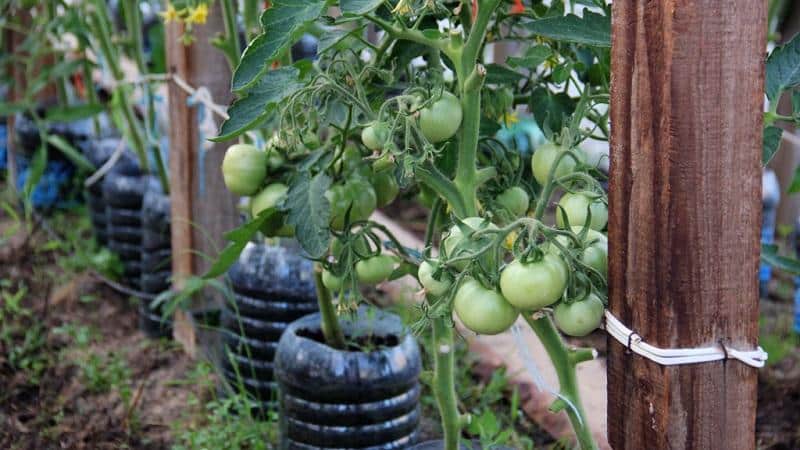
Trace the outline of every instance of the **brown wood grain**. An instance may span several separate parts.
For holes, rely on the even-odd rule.
[[[721,339],[735,348],[752,349],[757,344],[759,235],[761,215],[761,143],[766,15],[766,2],[749,0],[628,0],[613,2],[612,34],[611,161],[609,240],[610,260],[609,280],[610,310],[649,343],[664,348],[708,346]],[[757,370],[735,361],[664,367],[627,352],[623,346],[609,338],[608,377],[608,439],[614,449],[754,449]]]
[[[238,225],[237,198],[230,194],[224,186],[220,166],[228,143],[215,144],[202,152],[201,145],[214,135],[200,136],[198,124],[198,108],[187,105],[188,95],[174,83],[169,83],[170,160],[169,165],[171,192],[173,268],[176,288],[180,288],[187,275],[200,275],[206,271],[225,243],[223,234]],[[216,2],[209,13],[208,22],[204,25],[194,27],[195,42],[190,46],[184,46],[180,39],[183,29],[181,25],[173,23],[166,25],[167,66],[170,73],[180,76],[195,88],[206,87],[216,104],[227,105],[231,98],[230,88],[231,70],[222,52],[210,44],[210,39],[224,31],[220,2]],[[188,323],[176,323],[176,337],[190,354],[194,354],[195,336],[189,331],[193,328]],[[213,291],[194,299],[191,309],[201,309],[218,300]],[[176,322],[186,322],[187,315],[176,315]],[[213,114],[206,107],[204,114]]]

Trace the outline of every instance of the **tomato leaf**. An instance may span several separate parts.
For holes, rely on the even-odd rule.
[[[301,172],[289,188],[283,207],[288,212],[286,222],[295,227],[295,234],[302,248],[313,258],[320,258],[327,250],[330,238],[329,228],[330,218],[330,205],[324,194],[332,183],[332,179],[323,173],[318,174],[312,178],[308,172]]]
[[[531,95],[530,106],[536,122],[542,130],[548,129],[552,131],[560,132],[566,123],[566,118],[570,116],[575,110],[576,106],[576,101],[564,93],[551,93],[546,88],[540,87],[533,91]]]
[[[762,164],[767,165],[773,157],[779,148],[783,130],[781,128],[773,126],[768,126],[764,128],[763,135],[763,143]]]
[[[325,5],[325,0],[275,0],[270,8],[266,9],[261,17],[261,22],[264,32],[253,40],[244,51],[241,61],[233,74],[232,89],[236,91],[241,91],[252,86],[266,73],[272,62],[280,58],[290,45],[302,32],[307,25],[317,19],[323,12]]]
[[[555,40],[600,47],[611,47],[611,22],[610,17],[585,10],[582,17],[571,14],[563,16],[543,18],[526,24],[527,28],[535,34]]]
[[[544,62],[552,55],[552,50],[547,45],[535,45],[537,46],[530,47],[522,57],[511,57],[507,58],[507,64],[512,67],[522,67],[532,69],[534,69]]]
[[[271,111],[280,103],[304,86],[300,79],[300,70],[294,66],[287,66],[268,72],[253,88],[249,90],[246,96],[235,101],[228,109],[229,118],[222,124],[218,136],[211,139],[212,141],[219,142],[228,140],[238,136],[247,131],[256,127],[267,119]]]
[[[343,14],[362,15],[370,12],[375,9],[383,3],[383,0],[340,0],[340,7]]]
[[[523,75],[500,64],[489,64],[485,66],[487,73],[485,83],[488,84],[513,84],[525,78]]]
[[[766,95],[770,101],[775,101],[782,91],[800,84],[800,35],[796,35],[789,43],[775,49],[770,55],[767,60],[766,67]]]
[[[61,106],[48,109],[45,118],[49,121],[53,121],[70,122],[89,118],[103,111],[104,107],[99,104],[82,104],[84,105]]]
[[[204,279],[213,279],[223,274],[235,263],[245,246],[260,228],[265,221],[279,212],[274,208],[268,208],[260,213],[256,218],[225,234],[225,238],[230,242],[220,253],[217,259],[212,266],[203,276]]]
[[[794,258],[785,257],[778,254],[778,246],[773,244],[761,244],[761,260],[765,263],[773,267],[786,272],[794,274],[800,274],[800,261]]]

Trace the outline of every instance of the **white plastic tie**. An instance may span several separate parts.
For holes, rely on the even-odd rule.
[[[737,350],[726,346],[721,340],[718,346],[692,348],[664,349],[645,343],[640,335],[627,327],[609,311],[605,310],[606,331],[626,348],[635,353],[661,365],[672,365],[693,364],[711,362],[732,359],[738,360],[752,367],[760,368],[765,365],[768,355],[759,345],[756,350],[748,351]]]

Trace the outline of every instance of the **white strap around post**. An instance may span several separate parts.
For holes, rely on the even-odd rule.
[[[754,351],[742,351],[726,347],[721,341],[719,346],[695,348],[669,349],[663,349],[648,344],[643,341],[642,337],[627,327],[614,316],[610,311],[605,310],[606,331],[619,342],[631,351],[650,360],[662,365],[693,364],[731,359],[735,359],[753,367],[760,368],[764,366],[768,355],[760,346]]]

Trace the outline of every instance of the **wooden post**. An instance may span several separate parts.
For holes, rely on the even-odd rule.
[[[749,351],[757,346],[759,234],[761,211],[761,157],[766,35],[766,2],[746,0],[627,0],[613,2],[610,219],[609,224],[610,270],[609,277],[610,311],[651,344],[664,348],[708,347],[723,339],[730,347]],[[614,449],[755,449],[757,369],[733,361],[664,367],[632,353],[613,339],[609,339],[608,376],[608,439]]]
[[[223,234],[238,225],[239,214],[236,205],[237,199],[225,189],[220,168],[227,144],[216,144],[209,150],[202,152],[198,121],[198,109],[187,105],[188,95],[173,82],[168,86],[170,135],[170,157],[169,166],[171,191],[173,270],[177,288],[181,287],[186,276],[203,274],[224,244]],[[226,105],[231,99],[230,87],[231,71],[222,52],[210,44],[209,40],[224,29],[220,2],[215,2],[207,23],[194,28],[195,42],[190,46],[184,46],[180,39],[183,32],[183,26],[172,22],[166,26],[166,47],[167,65],[169,72],[180,77],[196,88],[207,87],[216,104]],[[190,354],[194,354],[195,344],[188,317],[180,313],[176,319],[176,337]],[[205,307],[200,299],[195,307]],[[197,255],[208,255],[211,261]],[[213,114],[207,107],[205,114]]]

